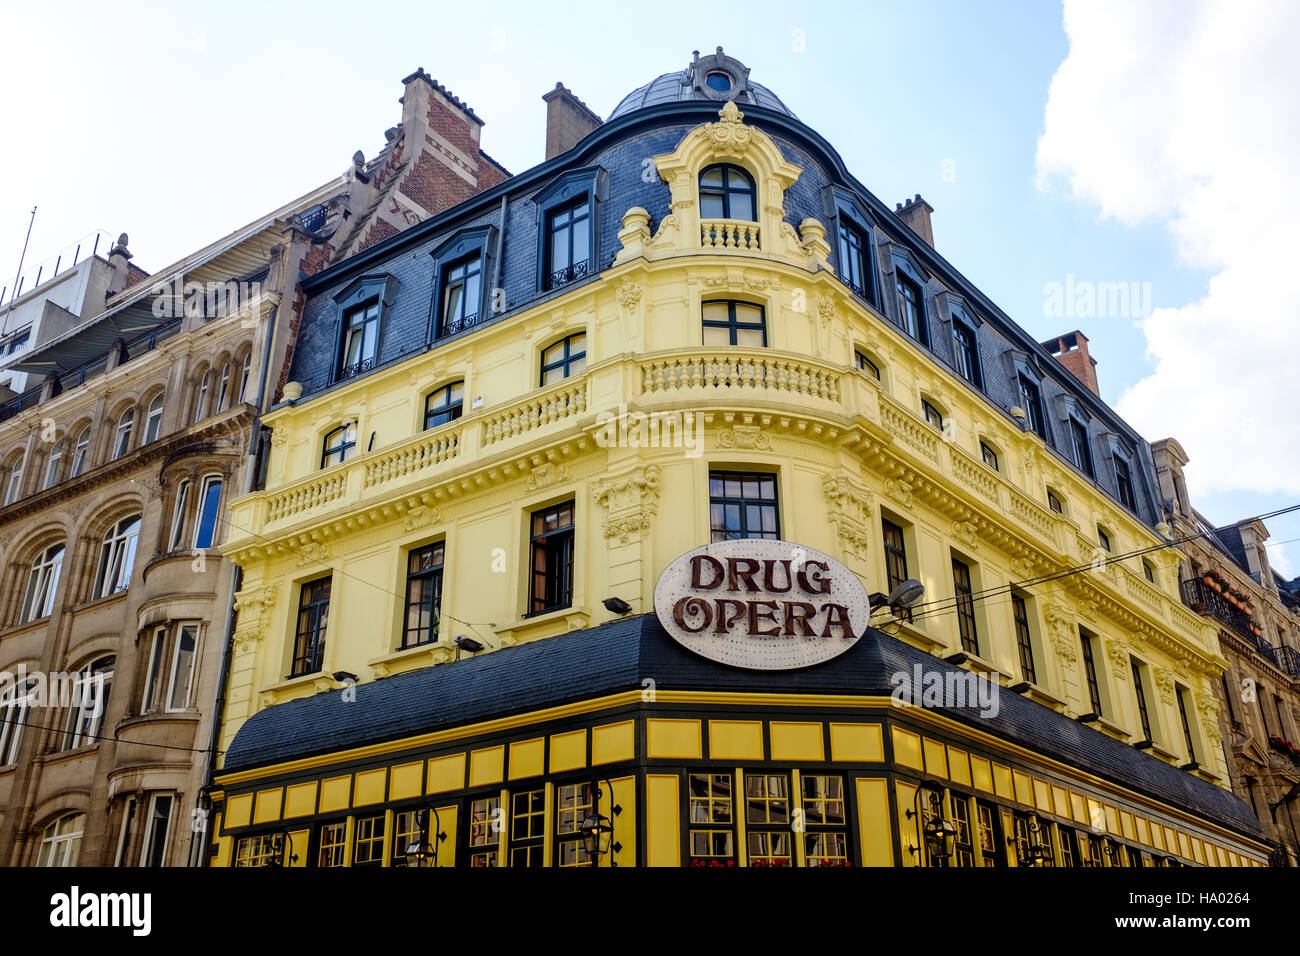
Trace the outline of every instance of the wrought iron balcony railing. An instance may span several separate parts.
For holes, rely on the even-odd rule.
[[[1257,646],[1272,647],[1261,642],[1251,627],[1252,621],[1248,614],[1229,602],[1224,596],[1206,585],[1200,579],[1192,579],[1182,582],[1182,594],[1184,602],[1193,610],[1200,614],[1214,617],[1248,641]]]
[[[375,361],[374,356],[346,366],[341,369],[338,378],[340,381],[357,375],[370,370],[374,367]]]
[[[588,259],[557,270],[549,274],[547,281],[547,289],[555,289],[585,277],[589,274],[592,260]]]
[[[488,317],[482,313],[472,313],[461,316],[443,320],[439,333],[439,338],[450,336],[458,333],[482,323]]]

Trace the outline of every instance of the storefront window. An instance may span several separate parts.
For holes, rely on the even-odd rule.
[[[734,865],[734,821],[732,799],[733,782],[730,774],[697,774],[689,774],[689,853],[692,866],[702,866],[717,864]]]

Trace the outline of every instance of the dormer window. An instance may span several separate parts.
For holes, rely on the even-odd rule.
[[[864,231],[841,215],[839,230],[839,259],[840,279],[859,296],[874,303],[875,299],[871,271],[871,260],[869,252],[869,241]]]
[[[546,289],[553,289],[584,277],[589,274],[591,262],[590,235],[590,204],[585,193],[575,200],[553,211],[548,214],[547,240]]]
[[[344,346],[339,373],[339,379],[351,377],[373,367],[377,352],[380,307],[378,298],[348,310],[344,314]]]
[[[925,343],[926,320],[922,287],[910,277],[897,270],[895,274],[898,311],[899,320],[906,334],[919,341]]]
[[[1136,511],[1136,506],[1130,465],[1126,459],[1117,454],[1113,459],[1119,500],[1129,511]]]
[[[705,79],[705,84],[712,90],[725,93],[731,91],[734,85],[734,81],[728,73],[718,70],[707,72]]]
[[[481,257],[477,252],[471,256],[448,266],[444,275],[442,335],[450,335],[479,323],[481,316],[480,308],[481,296]]]
[[[751,176],[744,170],[734,165],[714,165],[703,170],[699,179],[700,213],[702,219],[733,219],[751,221],[756,221],[755,185]]]
[[[1069,422],[1072,446],[1071,450],[1074,463],[1078,469],[1090,478],[1095,478],[1093,462],[1087,426],[1075,418],[1071,418]]]

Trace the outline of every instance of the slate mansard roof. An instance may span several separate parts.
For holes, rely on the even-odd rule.
[[[849,651],[823,664],[795,671],[749,671],[728,667],[694,655],[672,640],[653,615],[646,614],[475,657],[388,677],[354,687],[355,701],[343,702],[341,689],[260,710],[242,725],[225,757],[225,773],[412,736],[635,689],[648,677],[658,690],[837,695],[890,695],[895,688],[890,676],[919,664],[929,673],[967,672],[872,628]],[[1258,840],[1265,838],[1250,808],[1230,792],[1161,761],[1022,696],[1001,689],[997,716],[984,718],[974,709],[939,707],[933,710],[1001,739],[1056,758],[1074,767]]]

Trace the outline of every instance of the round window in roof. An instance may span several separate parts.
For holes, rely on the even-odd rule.
[[[727,73],[723,71],[711,71],[705,75],[705,82],[707,86],[713,90],[720,92],[727,92],[731,90],[734,84],[731,76]]]

